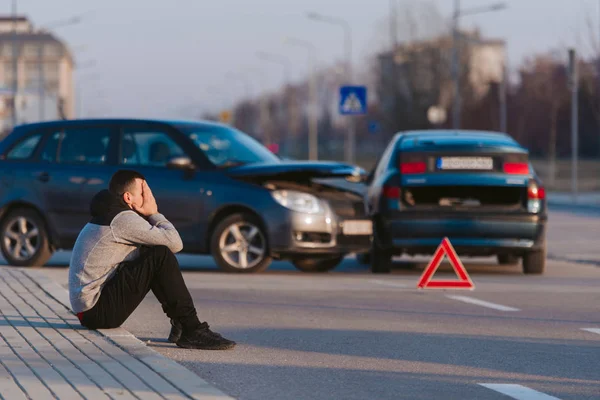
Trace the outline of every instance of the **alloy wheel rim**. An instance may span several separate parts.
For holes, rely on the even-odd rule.
[[[12,219],[6,226],[6,230],[3,234],[4,247],[8,254],[16,260],[23,261],[31,259],[39,249],[40,245],[40,232],[38,227],[31,219],[21,216]]]
[[[260,229],[252,223],[244,222],[239,222],[231,225],[226,229],[222,233],[219,240],[219,246],[221,255],[228,264],[237,269],[249,269],[254,267],[260,263],[264,258],[266,251],[266,241]]]

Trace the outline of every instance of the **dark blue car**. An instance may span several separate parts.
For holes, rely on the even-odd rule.
[[[529,161],[527,150],[506,134],[489,132],[430,130],[398,133],[389,144],[368,179],[367,209],[374,222],[374,244],[370,254],[373,272],[389,273],[392,256],[404,254],[412,255],[433,253],[444,237],[448,237],[460,256],[497,256],[500,264],[513,264],[522,258],[523,271],[528,274],[542,274],[545,268],[546,248],[545,238],[547,214],[544,188]]]
[[[356,167],[333,162],[284,162],[251,137],[228,126],[207,122],[158,121],[128,119],[58,121],[18,126],[0,145],[0,249],[10,264],[22,266],[43,265],[56,249],[71,249],[81,229],[90,218],[89,208],[92,197],[107,186],[112,174],[120,168],[135,169],[146,177],[158,202],[159,210],[177,227],[184,243],[184,252],[196,254],[212,254],[220,268],[229,272],[256,272],[265,270],[273,259],[291,260],[299,270],[321,272],[335,268],[348,253],[368,251],[371,245],[372,223],[366,214],[362,192],[354,190],[364,171]]]

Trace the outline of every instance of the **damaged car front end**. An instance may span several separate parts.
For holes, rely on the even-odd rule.
[[[247,165],[230,169],[226,174],[235,180],[259,186],[268,192],[271,201],[262,200],[262,207],[267,206],[260,214],[264,220],[269,243],[269,253],[271,258],[291,261],[297,269],[308,272],[324,272],[335,268],[347,254],[365,252],[371,248],[372,224],[366,213],[363,198],[361,181],[364,177],[364,170],[338,163],[318,162],[287,162],[269,165]]]

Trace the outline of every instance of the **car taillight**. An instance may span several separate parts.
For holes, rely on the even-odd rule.
[[[545,189],[536,185],[530,185],[528,189],[528,199],[533,200],[541,200],[545,199]]]
[[[539,213],[542,209],[542,202],[545,198],[545,189],[532,182],[528,187],[528,200],[527,204],[528,212],[533,213]]]
[[[503,169],[505,174],[525,175],[529,174],[529,167],[528,163],[504,163]]]
[[[398,200],[400,199],[401,191],[399,187],[391,186],[387,186],[387,185],[383,187],[383,197],[387,199]]]
[[[426,172],[426,163],[424,162],[405,162],[400,164],[400,172],[403,174],[421,174]]]

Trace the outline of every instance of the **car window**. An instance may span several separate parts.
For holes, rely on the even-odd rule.
[[[137,131],[129,129],[124,132],[121,149],[121,164],[136,166],[166,167],[169,160],[175,157],[181,157],[186,156],[185,152],[166,132],[156,131]]]
[[[209,128],[198,127],[192,125],[188,126],[182,126],[181,128],[195,144],[216,167],[224,168],[239,165],[257,163],[279,163],[280,159],[260,143],[248,135],[234,129],[221,127]]]
[[[388,166],[390,161],[390,157],[392,154],[395,148],[395,139],[393,139],[388,145],[381,157],[374,174],[377,179],[386,170]]]
[[[11,160],[20,160],[27,159],[31,157],[40,140],[42,136],[41,134],[36,134],[25,139],[16,144],[7,154],[6,159]]]
[[[53,133],[52,133],[45,144],[41,156],[41,160],[45,162],[67,164],[80,164],[97,165],[106,163],[109,143],[111,134],[110,128],[67,128]]]

